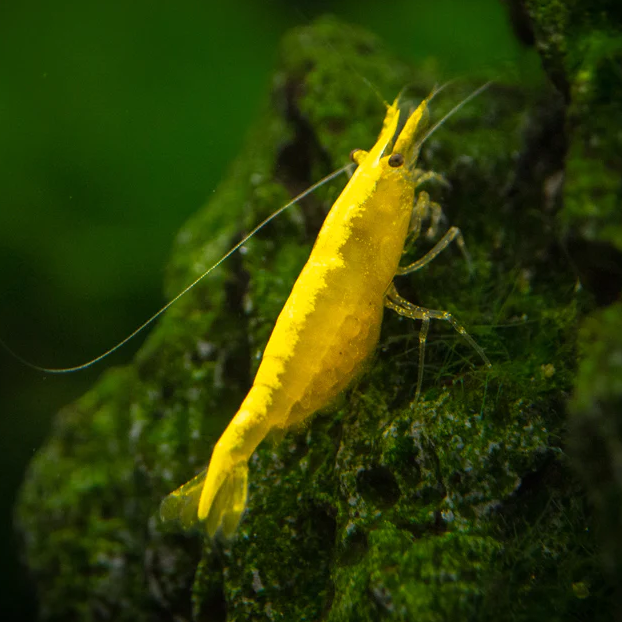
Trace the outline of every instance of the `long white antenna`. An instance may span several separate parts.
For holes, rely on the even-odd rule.
[[[331,173],[305,190],[288,203],[275,211],[258,225],[214,264],[130,334],[115,345],[100,355],[80,365],[62,368],[50,368],[37,365],[30,362],[15,352],[0,337],[0,345],[12,356],[26,366],[37,371],[52,374],[70,373],[88,368],[111,354],[123,346],[152,323],[178,300],[192,289],[202,280],[242,246],[267,224],[287,209],[311,193],[324,184],[355,166],[350,162],[349,164]]]
[[[489,87],[492,82],[489,81],[474,91],[455,106],[445,115],[425,134],[419,142],[420,147],[437,129],[443,125],[445,121],[458,111],[465,105]],[[432,94],[436,95],[439,91],[436,91]]]

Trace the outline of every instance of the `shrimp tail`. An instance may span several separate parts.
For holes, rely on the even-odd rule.
[[[205,469],[191,480],[164,498],[160,507],[160,515],[163,522],[178,521],[186,529],[194,527],[200,520],[211,538],[221,527],[223,536],[228,539],[234,535],[246,505],[247,495],[248,465],[246,461],[242,461],[227,469],[219,468],[211,463],[209,470]]]
[[[218,467],[210,465],[210,469],[202,491],[197,514],[199,520],[206,520],[205,525],[208,533],[212,538],[221,527],[223,536],[228,539],[234,535],[245,508],[247,499],[248,465],[247,461],[242,461],[229,468],[212,474],[212,470]]]
[[[178,521],[186,529],[190,529],[197,523],[199,502],[207,473],[207,467],[188,482],[177,489],[164,498],[160,506],[160,517],[163,522],[169,522]]]

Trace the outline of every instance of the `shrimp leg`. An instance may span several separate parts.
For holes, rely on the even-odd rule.
[[[455,240],[469,267],[469,271],[472,272],[472,263],[469,255],[461,232],[459,228],[454,226],[449,229],[434,247],[418,260],[406,266],[399,266],[396,275],[404,275],[418,270],[428,264],[440,254],[451,242]]]
[[[422,324],[419,335],[420,346],[419,349],[419,357],[418,376],[416,393],[414,403],[417,402],[420,394],[423,375],[423,367],[425,352],[425,346],[429,327],[430,319],[438,319],[448,321],[465,339],[478,353],[488,367],[491,367],[491,363],[482,349],[467,332],[465,328],[454,318],[452,314],[446,311],[429,309],[415,305],[411,303],[399,295],[393,283],[390,286],[385,298],[385,305],[399,314],[414,320],[422,320]]]
[[[420,191],[417,196],[417,199],[412,211],[411,221],[408,236],[408,241],[405,243],[404,252],[408,250],[412,244],[419,236],[423,220],[429,217],[431,218],[431,223],[426,232],[425,237],[432,238],[436,235],[436,231],[443,216],[442,207],[437,203],[430,200],[429,194],[425,191]],[[423,175],[420,177],[427,177],[427,175]]]
[[[427,238],[432,238],[436,235],[436,231],[443,216],[442,207],[437,203],[431,201],[427,192],[421,191],[417,196],[417,201],[413,208],[413,213],[409,235],[411,244],[417,238],[420,232],[422,220],[431,215],[431,223],[425,234]],[[435,181],[445,186],[449,186],[447,180],[440,174],[433,171],[427,171],[420,169],[413,170],[413,182],[417,187],[429,181]]]

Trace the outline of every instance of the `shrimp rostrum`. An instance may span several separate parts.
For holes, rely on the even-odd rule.
[[[430,201],[426,192],[417,192],[418,185],[438,175],[416,168],[420,146],[431,132],[426,129],[430,96],[402,119],[399,98],[388,108],[381,132],[375,144],[369,151],[354,150],[351,157],[358,167],[327,215],[308,260],[301,272],[276,322],[252,386],[236,414],[216,444],[208,468],[165,499],[160,510],[163,519],[179,518],[186,525],[205,520],[207,532],[213,537],[220,528],[225,538],[234,534],[246,504],[248,461],[260,442],[272,431],[282,431],[304,422],[339,394],[357,375],[377,344],[385,305],[406,317],[421,320],[418,381],[415,400],[419,397],[423,366],[424,346],[431,318],[446,320],[473,346],[489,366],[485,353],[448,312],[419,307],[400,297],[393,283],[395,275],[408,273],[423,267],[455,239],[463,251],[464,243],[459,229],[452,227],[424,257],[409,265],[399,266],[407,236],[417,237],[424,220],[429,217],[434,228],[440,217],[440,207]]]

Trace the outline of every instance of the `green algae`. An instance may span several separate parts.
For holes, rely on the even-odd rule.
[[[544,61],[556,67],[554,75],[566,98],[565,123],[567,146],[562,207],[559,212],[560,223],[568,239],[568,248],[582,281],[599,305],[609,305],[589,315],[580,325],[579,339],[580,359],[570,411],[569,449],[579,476],[584,483],[596,514],[598,531],[603,546],[602,559],[612,585],[617,586],[618,616],[622,610],[621,528],[622,524],[622,483],[618,474],[621,454],[622,431],[619,424],[620,401],[622,394],[619,368],[621,315],[619,299],[621,289],[622,241],[622,69],[622,6],[616,1],[582,2],[578,0],[566,3],[530,0],[526,5],[534,27],[537,45],[544,51]]]
[[[577,470],[585,483],[599,519],[598,527],[603,544],[603,559],[615,585],[622,585],[622,482],[620,478],[619,467],[622,461],[622,423],[620,419],[620,410],[622,403],[622,341],[620,327],[622,323],[622,304],[617,303],[592,314],[583,322],[580,335],[580,344],[583,354],[577,375],[575,392],[571,405],[570,425],[571,429],[570,443]]]
[[[586,240],[611,243],[618,251],[622,250],[622,222],[620,218],[620,203],[622,199],[622,138],[617,130],[622,124],[622,13],[619,2],[603,0],[597,2],[536,0],[528,0],[526,4],[536,35],[536,42],[551,77],[567,98],[566,121],[566,137],[569,145],[566,160],[563,208],[558,215],[564,226],[577,232]]]
[[[246,392],[274,322],[329,207],[345,182],[329,184],[267,227],[167,313],[130,367],[109,372],[89,394],[59,415],[52,437],[33,461],[17,509],[28,562],[38,582],[44,619],[330,620],[334,622],[375,620],[587,620],[610,619],[608,586],[601,573],[589,510],[565,454],[565,402],[574,382],[576,328],[589,303],[558,243],[560,220],[551,208],[561,200],[551,183],[563,168],[562,152],[546,138],[560,123],[560,102],[553,96],[500,80],[431,137],[421,166],[445,173],[449,187],[430,184],[429,192],[444,205],[447,221],[462,228],[475,268],[473,275],[453,248],[420,273],[398,279],[399,292],[415,303],[451,311],[463,322],[494,363],[489,370],[450,327],[434,324],[428,343],[422,399],[412,405],[417,375],[418,326],[387,312],[377,353],[355,385],[304,428],[288,433],[279,445],[264,443],[250,461],[249,508],[232,543],[214,542],[158,521],[160,499],[205,466],[212,446]],[[372,145],[384,112],[382,101],[357,76],[364,76],[389,100],[406,84],[423,97],[437,80],[433,64],[415,70],[392,58],[372,35],[328,19],[292,32],[283,43],[282,63],[274,78],[272,100],[215,196],[180,232],[167,276],[166,290],[171,296],[203,271],[247,230],[306,186],[344,163],[351,148]],[[434,103],[439,116],[482,82],[456,84]],[[409,253],[419,257],[433,242],[421,239]]]

